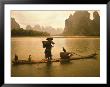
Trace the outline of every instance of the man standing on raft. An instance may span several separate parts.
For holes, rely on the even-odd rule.
[[[52,40],[54,39],[52,38],[47,38],[46,40],[48,41],[42,41],[43,43],[43,48],[46,48],[44,54],[45,52],[45,58],[49,60],[53,59],[52,58],[52,54],[51,51],[54,44],[55,44]]]

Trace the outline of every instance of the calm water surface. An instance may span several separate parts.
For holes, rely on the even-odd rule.
[[[27,65],[29,64],[23,65],[19,65],[13,66],[12,64],[11,71],[11,75],[17,77],[67,77],[65,76],[72,77],[95,77],[100,76],[100,39],[98,38],[54,38],[55,45],[54,46],[52,50],[53,59],[54,58],[60,58],[60,52],[62,51],[62,47],[65,47],[67,51],[72,52],[74,52],[83,56],[88,55],[95,52],[99,55],[96,56],[96,59],[92,59],[74,60],[70,62],[72,63],[66,64],[60,64],[60,62],[55,62],[50,64],[46,63],[38,64]],[[13,59],[15,54],[17,54],[18,55],[19,59],[23,59],[27,60],[29,54],[33,55],[32,56],[32,60],[44,59],[44,50],[45,50],[42,46],[42,41],[43,41],[47,38],[41,37],[43,38],[37,37],[12,37],[11,42],[11,59]],[[76,56],[75,54],[74,56]]]

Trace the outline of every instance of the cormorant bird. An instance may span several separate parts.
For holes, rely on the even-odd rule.
[[[63,51],[66,52],[66,50],[63,46]]]

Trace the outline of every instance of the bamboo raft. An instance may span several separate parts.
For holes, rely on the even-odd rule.
[[[24,60],[18,60],[17,62],[13,61],[12,62],[13,65],[26,64],[33,64],[42,63],[55,62],[61,62],[59,63],[67,62],[71,62],[69,61],[74,60],[87,59],[94,59],[97,54],[95,53],[85,56],[74,57],[66,58],[60,58],[49,60],[45,59],[39,60],[30,60],[32,61]],[[60,55],[60,57],[61,57],[61,56]]]

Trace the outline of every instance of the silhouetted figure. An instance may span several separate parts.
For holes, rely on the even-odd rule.
[[[47,38],[46,40],[48,41],[42,41],[43,43],[43,48],[47,48],[45,50],[45,58],[49,60],[52,59],[52,55],[51,51],[54,44],[55,44],[52,40],[54,39],[52,38]]]
[[[29,55],[28,61],[31,62],[31,55]]]
[[[63,51],[66,52],[66,50],[63,46]]]
[[[18,61],[18,57],[15,53],[15,58],[14,59],[17,64]]]
[[[60,58],[60,63],[69,63],[70,62],[70,58],[72,55],[72,53],[66,51],[66,50],[63,46],[63,52],[60,52],[60,56],[61,60]]]

